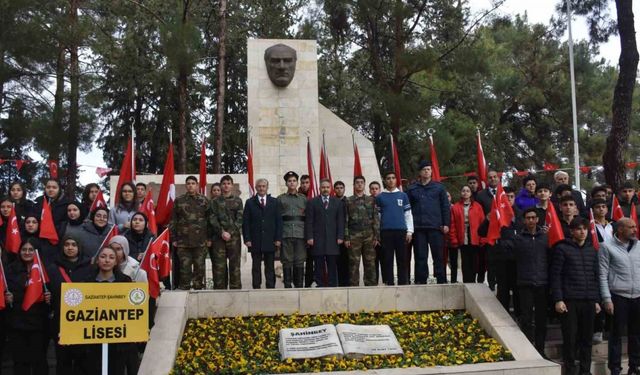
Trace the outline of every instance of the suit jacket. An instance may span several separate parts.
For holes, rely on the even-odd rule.
[[[250,252],[275,252],[275,241],[282,241],[282,229],[283,227],[282,216],[276,199],[267,194],[265,207],[261,206],[257,195],[246,201],[243,213],[242,229],[244,242],[251,242]]]
[[[479,191],[476,197],[476,201],[482,206],[485,216],[488,215],[491,209],[492,204],[494,196],[491,192],[490,188],[486,188]]]
[[[334,197],[329,197],[329,204],[327,209],[324,208],[322,197],[318,196],[308,201],[305,214],[305,240],[314,239],[314,244],[312,250],[312,256],[331,255],[340,255],[339,246],[336,241],[339,239],[344,240],[345,219],[344,210],[342,201]]]

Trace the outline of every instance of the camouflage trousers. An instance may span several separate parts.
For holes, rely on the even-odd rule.
[[[204,288],[205,270],[205,263],[207,251],[206,246],[200,247],[177,247],[177,254],[179,258],[180,266],[180,277],[179,288],[185,290],[189,290],[192,286],[195,290]]]
[[[307,257],[307,253],[304,239],[300,238],[283,238],[280,257],[284,269],[285,268],[300,267],[304,267],[304,264]]]
[[[377,285],[376,270],[376,251],[373,245],[375,237],[373,233],[366,231],[368,232],[357,232],[351,235],[350,242],[351,247],[348,249],[349,259],[349,276],[350,286],[359,286],[360,280],[360,276],[359,272],[361,257],[363,262],[364,272],[364,286],[373,286]]]
[[[214,240],[210,255],[212,263],[212,268],[214,289],[238,289],[242,289],[240,268],[241,256],[241,242],[240,238],[236,236],[232,236],[230,240],[226,242],[220,239]]]

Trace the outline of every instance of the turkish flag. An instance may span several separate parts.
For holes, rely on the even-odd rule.
[[[49,168],[50,176],[51,178],[56,179],[58,178],[58,161],[56,160],[48,160],[47,163]]]
[[[508,227],[511,223],[514,217],[514,213],[507,196],[506,195],[501,184],[499,184],[495,195],[492,202],[492,206],[489,217],[489,227],[487,235],[487,239],[491,245],[495,244],[496,240],[500,238],[500,229],[503,227]]]
[[[590,208],[590,213],[589,217],[590,221],[590,230],[592,242],[593,247],[597,250],[599,250],[600,245],[598,239],[596,226],[592,208],[591,210]]]
[[[320,180],[325,179],[329,179],[331,187],[331,193],[332,197],[335,193],[333,188],[333,184],[328,154],[326,148],[325,140],[323,135],[323,138],[320,156],[320,167],[319,178]]]
[[[307,162],[308,174],[310,177],[310,183],[309,188],[307,194],[307,199],[311,199],[319,195],[319,193],[317,185],[317,181],[315,175],[315,170],[313,164],[311,147],[309,138],[307,138],[308,142],[307,147]]]
[[[47,197],[43,197],[43,202],[41,214],[41,220],[40,225],[39,238],[45,239],[49,241],[52,245],[57,245],[59,241],[58,235],[54,224],[51,209]]]
[[[163,279],[169,276],[172,268],[171,258],[170,237],[170,233],[167,229],[157,238],[161,240],[162,245],[160,249],[161,250],[160,254],[159,265],[160,271],[159,269],[160,278]]]
[[[170,142],[163,172],[163,177],[158,198],[158,203],[156,209],[156,220],[159,225],[167,225],[169,222],[172,214],[173,206],[176,197],[175,194],[175,178],[174,161],[173,146]]]
[[[199,168],[199,191],[201,195],[206,195],[207,174],[206,163],[206,143],[203,138],[203,141],[201,147],[200,161]]]
[[[435,147],[432,136],[429,136],[430,142],[430,153],[432,168],[432,180],[437,181],[441,181],[441,177],[440,172],[438,160]]]
[[[399,190],[403,190],[401,173],[399,157],[398,153],[397,146],[393,138],[393,135],[391,135],[391,145],[392,157],[394,172],[395,172],[398,186],[397,186]]]
[[[477,132],[476,147],[477,145],[477,175],[482,189],[488,187],[487,180],[487,169],[486,160],[484,155],[479,129]]]
[[[89,211],[92,212],[99,208],[107,208],[107,205],[102,192],[103,191],[99,190],[94,201],[93,201]]]
[[[354,140],[353,146],[354,148],[354,168],[353,173],[354,177],[359,176],[363,176],[363,172],[359,153],[358,147]]]
[[[543,163],[543,170],[548,171],[553,171],[558,169],[560,167],[557,165],[552,163],[544,162]]]
[[[1,261],[0,263],[0,310],[2,310],[6,308],[6,304],[4,296],[7,292],[8,291],[7,286],[4,269]]]
[[[128,139],[127,147],[123,161],[119,171],[119,174],[117,186],[115,193],[115,203],[117,204],[119,200],[120,192],[122,185],[126,182],[131,182],[135,180],[136,174],[134,162],[135,158],[132,139]]]
[[[545,224],[548,228],[548,244],[550,248],[559,241],[564,239],[564,235],[560,221],[553,204],[549,201],[546,212]]]
[[[624,214],[622,209],[619,203],[619,201],[616,194],[613,195],[612,206],[612,217],[613,221],[617,221],[624,217]]]
[[[34,303],[44,301],[45,282],[46,283],[50,282],[45,270],[41,263],[38,251],[36,249],[36,255],[33,260],[33,263],[29,272],[29,277],[25,286],[24,298],[22,304],[23,311],[29,310]]]
[[[249,189],[250,195],[252,198],[255,194],[254,178],[253,159],[253,153],[252,140],[250,137],[249,142],[247,156],[247,170]]]
[[[147,192],[147,194],[139,209],[140,212],[144,213],[147,217],[148,221],[147,222],[147,226],[151,232],[155,235],[157,235],[157,224],[155,212],[154,203],[152,196],[152,189],[150,188]]]
[[[94,256],[95,257],[99,251],[99,250],[108,245],[112,238],[119,234],[118,227],[117,225],[112,225],[105,238],[101,244],[98,249],[96,249]]]
[[[156,298],[160,295],[160,287],[159,283],[161,278],[161,273],[164,271],[161,266],[164,262],[165,255],[169,251],[164,249],[169,247],[169,239],[168,230],[165,230],[161,235],[152,242],[150,244],[141,262],[141,268],[147,272],[147,276],[149,287],[149,293],[151,297]]]
[[[636,206],[632,201],[631,205],[630,214],[631,219],[635,222],[637,228],[638,226],[638,219]]]
[[[22,241],[18,222],[15,211],[15,207],[12,207],[9,217],[6,232],[5,245],[5,249],[17,255]]]

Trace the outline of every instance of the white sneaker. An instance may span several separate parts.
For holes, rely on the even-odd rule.
[[[592,341],[594,344],[598,344],[603,342],[603,333],[601,332],[596,332],[593,334]]]

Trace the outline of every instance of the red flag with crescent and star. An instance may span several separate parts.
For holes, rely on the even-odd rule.
[[[168,230],[165,230],[161,235],[152,242],[150,244],[141,262],[141,269],[146,270],[149,287],[149,293],[151,297],[156,298],[160,295],[160,280],[164,271],[163,266],[165,262],[165,258],[166,254],[169,254],[169,237]]]
[[[140,212],[144,213],[147,217],[147,226],[151,232],[155,235],[157,235],[157,223],[154,205],[154,202],[152,196],[152,189],[150,188],[147,192],[147,194],[139,209]]]
[[[29,277],[25,286],[24,297],[22,304],[23,311],[27,311],[34,303],[44,301],[45,283],[49,283],[49,279],[44,268],[42,266],[38,252],[36,251],[31,268],[29,272]]]
[[[19,226],[16,215],[15,211],[15,207],[12,207],[8,220],[6,231],[5,245],[5,249],[12,253],[17,254],[19,250],[22,239],[21,238]]]
[[[175,192],[175,177],[174,160],[173,145],[170,143],[164,167],[162,181],[158,197],[158,203],[156,209],[156,220],[159,225],[167,225],[170,220],[176,195]]]

